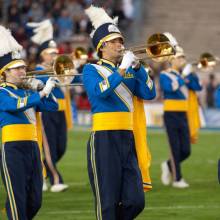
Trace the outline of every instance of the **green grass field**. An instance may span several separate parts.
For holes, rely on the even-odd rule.
[[[163,131],[149,131],[148,138],[149,145],[152,153],[152,163],[151,174],[153,182],[153,191],[146,193],[146,207],[143,213],[136,219],[141,220],[220,220],[220,186],[217,180],[217,162],[220,157],[220,132],[201,132],[198,144],[192,146],[192,155],[183,165],[183,171],[184,177],[190,184],[190,189],[175,189],[171,187],[163,187],[160,181],[160,163],[168,157],[168,146],[166,136]],[[48,192],[44,193],[43,206],[35,219],[38,220],[95,220],[93,202],[93,198],[87,176],[86,161],[86,145],[89,134],[89,131],[83,131],[75,130],[69,133],[69,142],[68,149],[62,161],[60,162],[59,167],[63,174],[66,183],[70,184],[70,189],[65,192],[56,194]],[[0,181],[0,220],[6,220],[6,215],[4,209],[4,205],[5,195],[2,183]]]

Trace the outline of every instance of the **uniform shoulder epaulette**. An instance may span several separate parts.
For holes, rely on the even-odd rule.
[[[100,60],[96,63],[99,65],[102,65],[102,60]]]
[[[2,83],[1,82],[0,87],[4,87],[2,88],[7,87],[7,84],[6,83]]]

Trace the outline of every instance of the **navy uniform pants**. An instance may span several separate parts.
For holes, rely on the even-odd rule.
[[[67,128],[65,115],[64,111],[59,111],[55,112],[43,112],[42,115],[42,119],[47,139],[49,146],[52,163],[53,168],[58,175],[59,177],[59,183],[63,183],[63,181],[62,177],[60,173],[57,169],[56,164],[62,157],[64,154],[66,150],[67,142]],[[45,159],[45,164],[48,176],[52,185],[54,184],[54,176],[52,171],[50,167],[51,167]]]
[[[38,147],[37,142],[31,141],[18,141],[14,142],[9,142],[5,143],[2,147],[1,158],[1,171],[3,182],[5,186],[7,194],[6,208],[8,217],[9,220],[31,220],[36,214],[41,207],[42,199],[42,167],[40,157],[40,153]]]
[[[171,158],[172,159],[168,160],[168,165],[173,175],[175,181],[179,181],[182,177],[181,168],[181,162],[188,158],[190,155],[191,148],[190,143],[190,137],[188,123],[187,117],[185,112],[165,112],[164,115],[164,120],[167,133],[170,147],[171,147]]]
[[[132,131],[120,131],[100,131],[92,132],[88,144],[88,170],[91,186],[95,197],[96,205],[95,209],[96,211],[96,216],[98,220],[132,220],[144,209],[145,203],[141,174],[138,165],[135,148],[134,139]]]

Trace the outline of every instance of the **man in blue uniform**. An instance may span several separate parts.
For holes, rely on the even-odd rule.
[[[83,82],[91,104],[93,121],[92,132],[88,144],[88,171],[91,185],[94,193],[96,206],[96,215],[97,219],[110,220],[122,219],[129,220],[134,219],[145,207],[143,186],[148,186],[142,179],[136,155],[135,143],[133,131],[133,113],[134,109],[133,100],[134,96],[147,100],[155,98],[155,88],[153,83],[145,69],[137,62],[133,53],[129,51],[122,55],[122,51],[124,48],[124,38],[116,26],[116,22],[109,17],[103,9],[92,6],[85,11],[93,23],[95,29],[92,35],[93,44],[101,58],[97,64],[86,64],[83,70]],[[142,154],[143,158],[147,155]]]
[[[57,164],[61,159],[66,151],[67,143],[67,129],[72,128],[72,117],[70,107],[70,96],[68,88],[62,87],[56,87],[53,92],[54,95],[57,99],[59,107],[57,112],[49,113],[46,112],[42,113],[43,131],[43,140],[45,160],[44,160],[46,168],[47,174],[49,178],[51,186],[50,191],[53,192],[60,192],[66,190],[68,187],[68,185],[64,183],[63,177],[57,167]],[[33,28],[34,35],[31,37],[32,41],[39,45],[38,54],[42,62],[36,66],[36,70],[52,69],[53,64],[58,54],[58,50],[56,42],[53,39],[53,28],[52,24],[49,20],[45,20],[39,23],[28,23],[28,26]],[[38,75],[38,79],[46,83],[49,77],[39,76]],[[45,180],[44,180],[43,191],[49,190]]]
[[[50,78],[43,89],[39,92],[25,89],[26,85],[23,78],[26,74],[26,65],[19,55],[22,48],[4,27],[0,26],[0,36],[1,40],[0,47],[0,74],[3,82],[0,86],[0,125],[2,129],[1,171],[2,177],[7,193],[6,209],[9,220],[16,220],[20,219],[25,220],[29,220],[33,218],[41,207],[42,197],[42,167],[40,153],[38,143],[38,124],[36,112],[43,111],[56,111],[58,107],[55,97],[50,94],[56,83],[54,79]],[[32,80],[32,86],[33,84],[36,88],[39,81],[35,80]]]
[[[190,143],[190,136],[188,115],[189,105],[188,97],[189,93],[189,90],[198,91],[202,88],[197,76],[193,73],[188,70],[181,74],[181,72],[186,63],[185,56],[182,48],[177,45],[176,48],[176,55],[172,57],[170,63],[171,67],[165,70],[160,73],[160,86],[163,93],[164,103],[164,121],[166,129],[168,136],[169,143],[171,150],[171,155],[169,160],[162,163],[161,167],[162,169],[162,173],[161,180],[164,185],[169,185],[173,179],[172,186],[178,188],[186,188],[190,185],[183,179],[181,169],[181,163],[189,157],[191,148]]]

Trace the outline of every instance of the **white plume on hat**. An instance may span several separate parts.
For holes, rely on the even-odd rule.
[[[85,12],[88,16],[91,21],[94,28],[94,29],[90,35],[92,37],[94,33],[95,30],[102,25],[106,23],[111,23],[116,25],[117,27],[118,21],[118,17],[112,18],[108,15],[104,9],[100,7],[96,7],[92,5],[90,7],[85,10]]]
[[[11,31],[0,25],[0,56],[1,57],[11,52],[20,52],[22,49],[22,47],[15,39],[11,34]]]
[[[178,45],[178,43],[176,39],[172,34],[168,32],[164,32],[163,34],[168,38],[172,46],[174,46],[174,47]]]
[[[31,39],[32,41],[37,44],[40,45],[49,40],[53,39],[53,26],[50,20],[48,19],[41,22],[35,23],[37,22],[31,22],[27,23],[27,27],[28,26],[35,29],[32,31],[36,34],[31,37]]]

